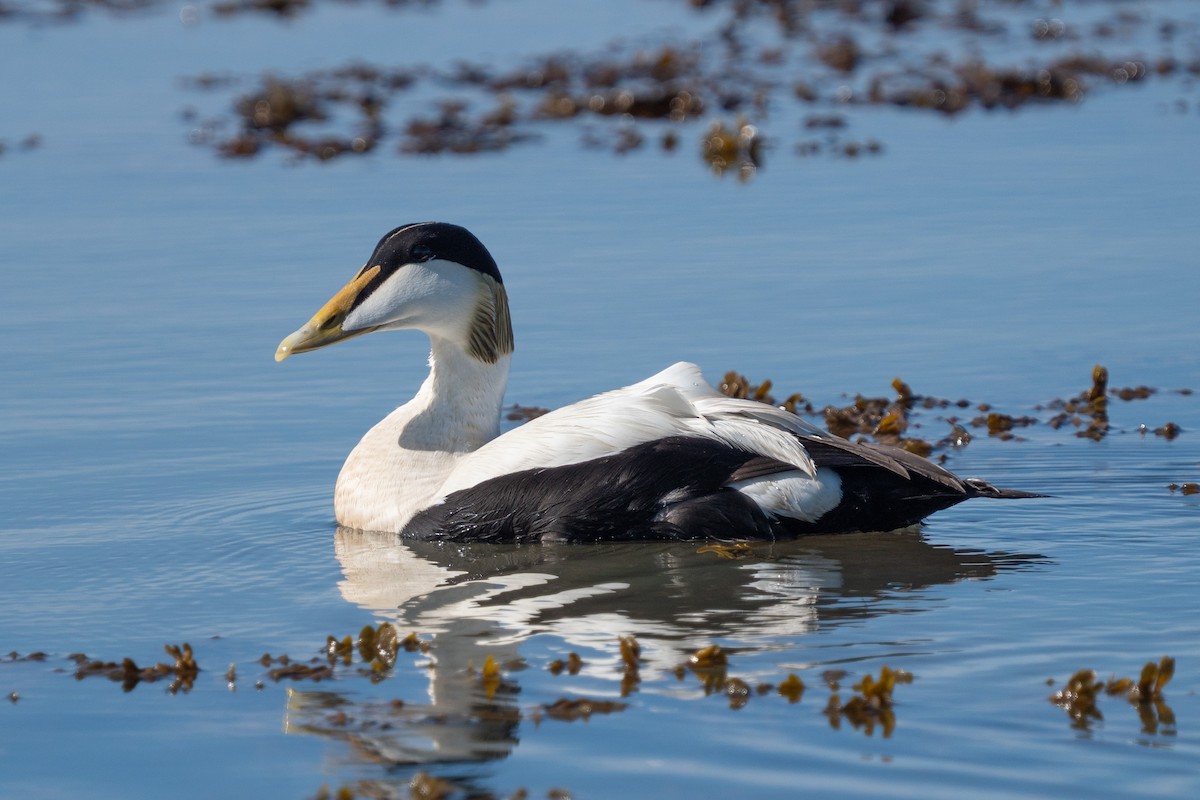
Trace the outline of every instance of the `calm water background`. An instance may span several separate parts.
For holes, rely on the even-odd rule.
[[[550,2],[518,2],[401,13],[354,7],[324,8],[286,24],[250,19],[183,26],[172,10],[58,26],[0,25],[0,135],[11,143],[0,163],[0,377],[0,653],[46,651],[46,662],[0,663],[0,692],[20,695],[0,708],[0,795],[38,797],[312,797],[323,784],[400,797],[418,769],[497,795],[562,787],[576,796],[1018,796],[1193,796],[1200,788],[1200,593],[1196,588],[1200,502],[1166,486],[1200,479],[1200,400],[1168,389],[1199,388],[1200,156],[1195,88],[1180,79],[1097,93],[1078,106],[937,118],[884,109],[861,114],[854,123],[887,145],[880,158],[797,158],[786,143],[801,111],[783,103],[770,118],[783,143],[748,186],[708,175],[687,143],[673,156],[648,150],[620,158],[579,148],[575,130],[550,131],[541,145],[476,158],[400,159],[385,151],[358,161],[288,167],[277,156],[230,164],[189,143],[180,108],[219,100],[187,94],[177,79],[205,71],[305,70],[360,59],[448,64],[460,56],[506,64],[553,46],[598,50],[638,18],[648,38],[706,24],[668,3],[595,3],[548,28]],[[424,375],[425,342],[417,335],[376,336],[276,365],[273,348],[353,273],[381,233],[402,222],[439,218],[470,226],[497,256],[510,290],[518,347],[508,398],[553,407],[689,358],[714,378],[732,368],[827,404],[857,392],[882,395],[897,374],[920,392],[1048,418],[1037,406],[1086,389],[1093,363],[1106,364],[1114,385],[1160,387],[1152,399],[1112,405],[1113,434],[1098,444],[1038,424],[1013,443],[978,438],[948,462],[959,472],[1056,495],[1039,503],[974,503],[937,515],[923,531],[759,546],[750,560],[727,561],[681,546],[414,552],[390,539],[335,530],[330,499],[335,473],[359,434],[412,392]],[[387,619],[434,642],[430,655],[402,654],[392,677],[375,684],[347,668],[333,682],[273,683],[257,660],[265,651],[307,661],[326,640]],[[1178,722],[1149,733],[1124,700],[1105,698],[1103,719],[1082,730],[1046,700],[1051,687],[1082,667],[1128,675],[1167,652],[1180,666],[1166,693]],[[846,669],[845,686],[886,664],[912,672],[915,682],[899,688],[892,736],[829,725],[823,670]],[[189,694],[72,678],[69,653],[153,663],[165,642],[191,641],[203,671]],[[799,705],[765,694],[736,709],[672,667],[712,641],[732,649],[729,672],[753,684],[797,673],[810,687]],[[647,659],[626,710],[583,722],[533,721],[533,709],[563,697],[621,698],[617,635],[640,639]],[[488,656],[529,665],[506,673],[514,692],[486,702],[468,670]],[[586,662],[579,676],[551,676],[545,665],[573,650]],[[1171,420],[1185,430],[1175,441],[1138,433]],[[919,434],[936,441],[949,427],[931,412]],[[22,153],[11,142],[36,131],[43,146]],[[231,693],[223,675],[232,662],[240,679]],[[393,697],[410,710],[388,718]]]

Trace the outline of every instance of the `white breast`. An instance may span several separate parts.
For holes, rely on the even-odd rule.
[[[340,525],[363,530],[399,531],[417,511],[428,505],[437,494],[446,477],[463,457],[463,453],[453,453],[436,449],[412,449],[399,444],[405,427],[414,413],[409,403],[395,410],[371,429],[351,452],[339,473],[335,490],[335,516]]]

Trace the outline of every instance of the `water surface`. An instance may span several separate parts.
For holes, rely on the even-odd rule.
[[[39,131],[42,146],[0,159],[0,247],[6,303],[0,354],[0,653],[47,653],[45,661],[0,661],[0,741],[0,794],[31,797],[226,796],[314,797],[323,784],[369,796],[404,796],[418,771],[485,795],[564,788],[574,796],[962,796],[1189,796],[1198,790],[1198,498],[1166,487],[1200,480],[1199,409],[1200,369],[1195,309],[1200,298],[1195,90],[1181,80],[1097,93],[1076,106],[935,118],[895,109],[870,110],[854,122],[886,139],[886,153],[870,159],[801,158],[781,145],[748,185],[708,175],[688,143],[672,156],[646,150],[621,158],[580,148],[573,131],[551,132],[541,145],[473,158],[404,159],[383,151],[358,161],[288,166],[275,156],[230,164],[191,144],[179,111],[191,101],[177,79],[206,70],[302,69],[391,54],[402,36],[414,61],[450,61],[466,53],[513,60],[544,36],[545,3],[455,5],[409,15],[368,8],[324,8],[284,25],[256,19],[185,26],[161,9],[130,19],[93,15],[69,26],[0,25],[0,53],[24,70],[0,95],[4,139]],[[498,257],[512,300],[517,349],[508,398],[524,405],[557,406],[688,358],[714,378],[733,368],[823,404],[885,393],[896,375],[921,392],[1039,418],[1016,442],[977,436],[947,462],[955,471],[1054,495],[1036,503],[969,503],[935,516],[923,530],[763,544],[734,560],[688,545],[520,548],[422,547],[335,527],[330,494],[340,462],[364,430],[412,392],[424,375],[425,342],[414,334],[371,337],[274,365],[273,348],[356,270],[380,234],[400,223],[434,217],[470,226]],[[1122,698],[1101,698],[1102,719],[1078,727],[1046,697],[1078,668],[1129,676],[1166,653],[1179,663],[1166,694],[1176,722],[1149,724]],[[403,653],[379,682],[339,663],[332,681],[273,681],[261,655],[320,658],[327,640],[388,621],[430,643],[428,652]],[[1099,443],[1048,427],[1045,403],[1084,391],[1094,363],[1108,366],[1113,386],[1152,385],[1151,399],[1109,402],[1113,431]],[[162,644],[190,641],[202,671],[189,692],[72,677],[71,653],[147,664],[164,659]],[[843,670],[839,693],[886,665],[914,675],[896,690],[894,731],[830,724],[826,670]],[[796,674],[808,686],[800,702],[755,690],[740,709],[678,664],[713,642],[729,652],[728,674],[754,688]],[[590,10],[554,34],[563,47],[598,49],[622,33],[620,9]],[[554,701],[579,697],[625,703],[624,709],[568,723],[545,716]],[[687,30],[699,22],[667,4],[630,3],[651,32]],[[636,636],[644,654],[637,685],[626,686],[617,637]],[[488,655],[502,664],[503,683],[489,697],[477,674]],[[774,131],[799,130],[800,111],[783,103],[770,116]],[[921,437],[941,439],[949,410],[920,414]],[[547,669],[571,651],[584,661],[577,675]],[[1172,421],[1184,431],[1174,440],[1138,431]]]

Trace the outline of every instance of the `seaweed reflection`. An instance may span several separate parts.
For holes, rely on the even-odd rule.
[[[966,579],[981,579],[1040,560],[1038,556],[956,549],[929,544],[918,531],[846,535],[712,548],[690,543],[643,543],[523,546],[452,544],[402,541],[393,535],[338,529],[334,547],[344,575],[338,586],[344,598],[403,630],[431,637],[426,698],[356,698],[334,691],[289,691],[287,729],[345,740],[359,759],[388,766],[444,762],[476,762],[505,757],[517,746],[520,723],[540,717],[539,711],[524,712],[518,702],[522,644],[535,635],[550,635],[566,649],[581,649],[587,676],[613,679],[612,695],[620,678],[620,636],[634,636],[642,645],[638,683],[621,691],[657,691],[696,648],[719,638],[729,651],[777,649],[787,641],[840,621],[923,609],[921,590]],[[506,666],[499,682],[484,686],[478,667],[491,662]]]

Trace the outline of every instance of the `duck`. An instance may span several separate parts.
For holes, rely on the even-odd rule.
[[[366,263],[308,322],[282,340],[274,356],[278,361],[373,332],[416,329],[430,338],[429,373],[414,396],[371,428],[350,452],[334,485],[334,510],[338,524],[349,529],[394,533],[413,539],[455,542],[574,542],[634,540],[751,540],[910,528],[935,512],[973,498],[1026,498],[1037,494],[1000,488],[977,478],[962,479],[931,461],[902,449],[841,438],[788,411],[758,401],[727,397],[706,381],[697,365],[681,361],[639,382],[560,407],[501,434],[500,420],[514,343],[508,298],[496,260],[478,238],[464,227],[444,222],[422,222],[398,226],[381,238]]]

